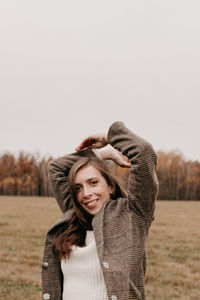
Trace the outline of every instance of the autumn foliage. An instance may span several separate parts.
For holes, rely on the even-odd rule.
[[[185,160],[182,154],[178,152],[172,152],[167,153],[160,151],[158,153],[158,160],[157,173],[159,180],[160,190],[159,195],[159,199],[178,200],[200,200],[200,162],[197,161]]]
[[[34,156],[35,155],[25,154],[22,151],[16,159],[12,154],[5,154],[0,157],[0,195],[24,195],[33,196],[37,195],[46,196],[51,196],[48,180],[47,171],[47,166],[48,162],[51,158],[47,160],[43,159],[38,162]]]
[[[47,168],[48,162],[53,158],[49,157],[48,159],[43,158],[39,160],[36,155],[28,154],[22,152],[16,157],[9,153],[3,154],[0,158],[0,195],[7,195],[51,196],[51,193],[48,180]],[[159,181],[159,192],[158,199],[163,200],[200,200],[200,162],[196,161],[186,160],[180,152],[174,151],[168,152],[158,151],[158,158],[157,173]],[[122,168],[115,165],[112,165],[113,170],[116,175],[126,183],[129,170],[126,168]]]

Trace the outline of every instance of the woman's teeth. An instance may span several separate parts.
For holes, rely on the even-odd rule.
[[[90,206],[88,207],[95,205],[97,202],[97,200],[93,200],[93,201],[86,203],[86,206]]]

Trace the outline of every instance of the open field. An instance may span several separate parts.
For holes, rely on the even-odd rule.
[[[153,223],[149,234],[148,259],[146,282],[147,300],[173,300],[177,299],[186,300],[200,300],[200,202],[192,202],[158,201],[156,209],[156,219]],[[25,197],[10,197],[2,196],[0,199],[0,234],[1,238],[0,251],[0,300],[36,300],[41,299],[40,278],[40,268],[43,252],[43,248],[45,233],[51,224],[55,222],[60,215],[60,212],[53,198]]]

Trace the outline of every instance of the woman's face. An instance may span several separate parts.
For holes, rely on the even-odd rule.
[[[110,198],[110,194],[112,193],[112,189],[107,183],[105,179],[98,170],[94,167],[90,165],[84,167],[77,172],[75,176],[74,183],[75,186],[77,199],[78,201],[85,211],[92,215],[94,215],[100,211],[103,206]]]

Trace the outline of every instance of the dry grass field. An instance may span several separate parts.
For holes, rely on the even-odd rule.
[[[173,300],[177,299],[186,300],[200,300],[200,202],[192,202],[158,201],[156,209],[156,218],[152,225],[149,236],[148,259],[146,282],[147,300]],[[40,276],[40,268],[43,251],[44,237],[49,226],[60,216],[60,212],[53,198],[25,197],[5,197],[0,197],[0,234],[1,238],[0,247],[0,300],[36,300],[41,299]]]

